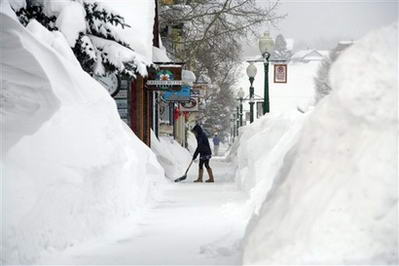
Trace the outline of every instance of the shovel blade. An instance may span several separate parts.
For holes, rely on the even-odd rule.
[[[183,175],[183,176],[174,180],[174,182],[180,182],[186,179],[187,177],[187,175]]]

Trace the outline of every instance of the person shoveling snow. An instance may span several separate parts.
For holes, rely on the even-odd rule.
[[[199,165],[199,169],[198,178],[193,182],[203,182],[203,166],[205,165],[209,176],[209,180],[204,181],[208,183],[214,182],[214,178],[212,170],[210,166],[209,167],[209,162],[212,156],[212,154],[207,135],[205,133],[201,127],[197,123],[191,131],[195,134],[197,141],[197,147],[194,153],[192,161],[188,167],[184,175],[181,177],[175,180],[175,182],[179,182],[185,180],[187,177],[187,173],[193,161],[200,155]]]
[[[209,179],[204,182],[214,182],[214,179],[212,170],[210,166],[209,167],[209,162],[212,156],[212,154],[207,135],[205,133],[201,127],[200,127],[197,123],[191,131],[195,134],[197,141],[197,147],[195,151],[193,156],[193,160],[197,159],[198,154],[200,155],[198,179],[193,182],[202,182],[203,174],[203,166],[205,165],[206,168],[209,176]]]

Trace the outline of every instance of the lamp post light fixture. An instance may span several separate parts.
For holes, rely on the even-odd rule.
[[[259,49],[264,59],[264,77],[265,75],[264,82],[264,95],[263,110],[263,114],[270,112],[269,93],[269,79],[268,81],[269,64],[270,52],[274,45],[273,39],[270,37],[269,32],[265,32],[265,33],[259,40]]]
[[[240,102],[240,113],[239,111],[240,117],[240,127],[244,126],[243,125],[243,101],[245,94],[245,93],[242,87],[241,86],[237,95]]]
[[[257,69],[253,62],[250,62],[250,63],[246,70],[247,74],[249,78],[250,84],[250,92],[249,96],[250,112],[250,122],[251,124],[254,120],[254,115],[253,111],[254,107],[253,106],[255,102],[254,99],[254,91],[253,82],[255,77],[257,73]]]

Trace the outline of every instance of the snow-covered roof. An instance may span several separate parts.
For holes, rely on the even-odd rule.
[[[353,41],[339,41],[338,44],[347,45],[351,45],[355,42]]]
[[[309,49],[305,50],[301,50],[297,52],[293,55],[292,59],[301,60],[320,60],[326,56],[328,56],[328,51],[321,51],[313,49]]]

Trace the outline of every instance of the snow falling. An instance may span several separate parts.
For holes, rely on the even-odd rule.
[[[154,62],[173,60],[168,45],[153,48],[154,1],[102,1],[97,7],[117,21],[123,21],[112,12],[119,13],[129,27],[120,27],[116,24],[95,25],[100,33],[95,33],[85,21],[85,4],[96,1],[36,1],[50,19],[47,25],[24,12],[28,2],[5,0],[1,2],[0,22],[1,70],[0,110],[1,142],[1,263],[5,265],[27,264],[44,265],[375,265],[399,265],[398,246],[398,22],[372,30],[348,45],[342,41],[333,52],[310,49],[294,53],[289,41],[279,37],[287,57],[287,83],[273,83],[273,64],[268,72],[271,111],[235,129],[240,117],[236,115],[227,129],[220,125],[209,128],[221,133],[221,143],[213,142],[214,132],[206,132],[213,155],[210,162],[215,182],[194,183],[200,172],[199,161],[204,160],[202,151],[190,167],[200,138],[189,130],[192,126],[187,119],[184,143],[175,135],[177,130],[162,135],[155,129],[149,130],[150,146],[121,118],[120,105],[92,75],[115,71],[133,79],[147,75]],[[244,58],[233,74],[238,77],[233,87],[236,95],[240,87],[245,89],[243,110],[250,109],[247,92],[250,85],[245,69],[249,65]],[[193,80],[205,79],[208,85],[213,82],[219,86],[205,104],[210,110],[226,83],[188,68],[183,72]],[[264,97],[264,61],[254,61],[258,71],[253,84],[256,97]],[[219,110],[228,123],[236,109],[230,109],[227,99]],[[76,50],[80,40],[86,41],[86,50]],[[204,182],[210,176],[205,163],[203,174]],[[211,122],[204,110],[203,127]],[[187,171],[187,176],[182,182],[173,182]],[[176,109],[169,117],[176,119]]]

